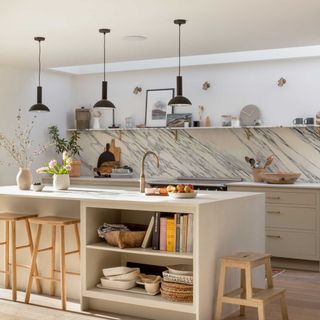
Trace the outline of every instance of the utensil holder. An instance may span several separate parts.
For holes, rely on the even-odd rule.
[[[253,168],[252,170],[252,174],[254,182],[263,182],[262,175],[263,174],[265,173],[265,169],[263,168]]]

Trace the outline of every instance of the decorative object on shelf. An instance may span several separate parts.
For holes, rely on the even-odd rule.
[[[140,86],[136,86],[133,91],[133,94],[137,95],[142,92],[142,87]]]
[[[173,107],[178,107],[191,106],[192,104],[189,99],[183,96],[183,88],[181,72],[181,25],[182,25],[186,24],[186,20],[182,19],[176,19],[173,23],[179,26],[179,72],[177,77],[176,82],[177,95],[168,102],[168,106],[169,105]]]
[[[39,48],[38,73],[38,78],[37,97],[37,103],[32,106],[29,110],[31,112],[50,112],[50,110],[47,106],[42,103],[42,96],[41,77],[41,41],[43,41],[46,39],[43,37],[36,37],[33,39],[39,43]]]
[[[0,132],[0,149],[3,149],[11,159],[11,161],[0,161],[0,165],[11,166],[15,165],[20,169],[18,173],[17,179],[17,184],[20,189],[25,190],[29,190],[31,185],[32,181],[31,173],[29,169],[34,160],[47,150],[50,145],[51,144],[41,145],[34,149],[32,136],[31,136],[36,116],[34,116],[32,121],[30,125],[26,125],[22,123],[21,109],[19,108],[17,118],[17,125],[14,130],[14,134],[7,135]]]
[[[211,127],[211,121],[209,116],[206,116],[205,121],[205,127]]]
[[[42,182],[36,182],[31,185],[31,190],[37,192],[41,192],[43,189],[44,187],[45,186],[40,183]]]
[[[230,115],[221,115],[221,126],[224,127],[231,127],[232,123],[232,116]]]
[[[54,189],[59,190],[67,190],[70,186],[70,181],[69,172],[71,171],[71,167],[72,159],[65,150],[63,153],[62,159],[62,163],[60,164],[54,159],[49,162],[49,163],[44,165],[44,166],[37,169],[36,172],[40,174],[43,173],[47,173],[53,175],[53,185]]]
[[[80,129],[81,130],[90,128],[90,117],[91,119],[90,109],[84,108],[86,107],[83,107],[75,109],[75,115],[76,125],[76,129]]]
[[[106,145],[105,151],[99,156],[97,164],[97,168],[94,168],[94,170],[97,174],[99,176],[110,176],[114,168],[118,168],[120,165],[120,160],[121,150],[120,148],[115,146],[115,141],[113,138],[110,145],[108,142]]]
[[[109,128],[114,129],[119,128],[119,125],[115,125],[115,109],[112,109],[112,126],[109,126]]]
[[[209,81],[205,81],[202,86],[202,90],[207,91],[211,86],[210,82]]]
[[[297,118],[296,117],[293,121],[293,124],[296,125],[303,125],[304,119],[300,117]]]
[[[203,119],[204,107],[203,105],[199,105],[198,107],[199,117],[199,126],[200,128],[203,124]]]
[[[187,122],[188,122],[190,127],[191,127],[192,121],[192,114],[190,113],[182,113],[180,114],[168,114],[167,117],[167,127],[184,127],[184,123]]]
[[[133,117],[126,117],[125,120],[125,127],[126,129],[130,129],[135,127],[135,122]]]
[[[280,87],[283,87],[287,82],[287,80],[285,78],[281,77],[278,81],[277,85]]]
[[[240,125],[243,126],[253,126],[257,125],[257,121],[260,120],[261,116],[261,113],[259,109],[256,105],[247,105],[241,110],[240,115]]]
[[[57,126],[51,126],[47,129],[52,142],[55,144],[56,152],[59,154],[63,154],[65,151],[71,159],[72,157],[71,168],[69,175],[72,177],[79,177],[80,173],[81,161],[73,158],[76,157],[80,157],[80,152],[82,149],[79,144],[80,136],[80,132],[76,130],[72,132],[71,136],[67,141],[65,138],[61,138],[59,130]]]
[[[305,125],[314,125],[314,118],[312,117],[307,117],[309,118],[305,118],[303,122]]]
[[[92,117],[93,121],[92,126],[93,129],[98,130],[100,129],[100,119],[102,115],[102,113],[97,109],[92,109],[91,112]]]
[[[166,102],[174,96],[174,88],[166,88],[164,89],[152,89],[146,90],[146,97],[145,120],[145,127],[165,127],[166,123],[167,115],[173,113],[174,113],[174,109],[170,106]]]
[[[232,127],[240,127],[240,120],[238,116],[232,116],[231,121]]]
[[[102,83],[102,99],[95,103],[94,108],[109,109],[115,109],[115,105],[109,100],[107,98],[107,90],[106,71],[106,35],[108,32],[109,34],[111,30],[109,29],[99,29],[99,32],[103,34],[104,40],[104,77]]]

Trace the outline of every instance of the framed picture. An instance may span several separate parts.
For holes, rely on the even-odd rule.
[[[174,88],[168,88],[164,89],[154,89],[146,90],[146,98],[145,121],[145,127],[166,127],[167,121],[167,114],[173,113],[172,107],[168,106],[168,102],[174,97]]]
[[[192,113],[181,113],[179,114],[168,114],[167,119],[167,127],[184,127],[184,123],[187,122],[189,127],[191,127],[192,121]]]

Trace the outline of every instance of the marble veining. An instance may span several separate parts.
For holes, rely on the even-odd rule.
[[[82,170],[82,175],[93,175],[93,169],[96,165],[98,157],[103,151],[106,143],[110,142],[112,138],[116,139],[116,145],[121,148],[121,164],[133,167],[135,177],[139,177],[140,163],[144,153],[148,150],[156,151],[160,158],[160,168],[156,168],[156,164],[151,158],[146,161],[146,175],[164,178],[183,176],[208,177],[240,177],[246,180],[251,180],[251,169],[244,159],[245,155],[265,157],[273,153],[275,159],[269,171],[301,172],[300,182],[320,182],[320,132],[318,127],[307,127],[285,128],[249,128],[253,136],[248,140],[244,128],[217,128],[210,130],[179,130],[177,140],[175,140],[174,131],[165,129],[152,129],[128,130],[122,131],[121,141],[117,131],[90,131],[82,132],[80,142],[83,149],[81,159],[83,163]]]

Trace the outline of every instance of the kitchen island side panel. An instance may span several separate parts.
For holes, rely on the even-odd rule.
[[[194,304],[197,306],[197,320],[211,320],[215,307],[220,268],[218,263],[221,256],[228,255],[243,251],[265,252],[265,195],[259,193],[245,197],[237,198],[230,200],[216,202],[212,204],[204,204],[199,206],[198,223],[196,223],[197,229],[195,232],[198,236],[195,245],[195,258],[198,263],[196,263],[195,278],[198,294],[199,301]],[[238,288],[240,284],[240,271],[233,269],[227,271],[226,286],[226,292]],[[259,268],[253,272],[255,286],[264,287],[264,273],[263,268]],[[223,312],[224,316],[228,315],[238,309],[238,307],[229,305],[224,305]]]

